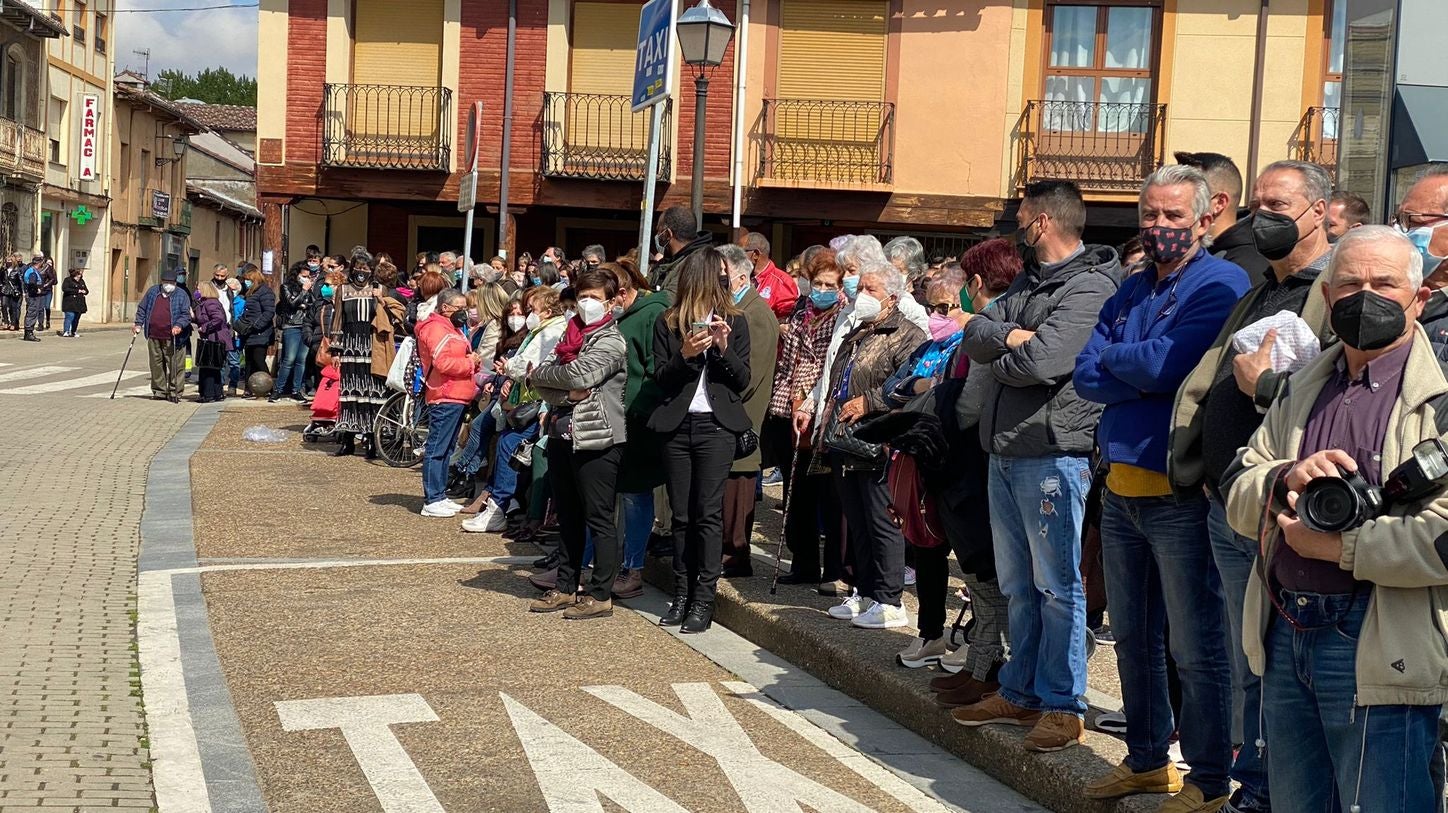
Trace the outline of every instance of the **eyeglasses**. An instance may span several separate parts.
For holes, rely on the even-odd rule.
[[[1395,214],[1389,224],[1404,231],[1433,223],[1440,220],[1448,219],[1448,213],[1425,213],[1402,210]]]
[[[950,312],[961,309],[960,305],[955,303],[938,303],[927,306],[930,313],[942,316],[947,316]]]

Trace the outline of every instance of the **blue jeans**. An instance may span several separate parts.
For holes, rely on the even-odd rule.
[[[239,349],[228,350],[227,357],[226,377],[230,387],[234,388],[238,387],[240,382],[242,369],[242,351]]]
[[[494,429],[494,422],[490,403],[484,406],[479,415],[472,422],[467,442],[458,453],[455,467],[467,476],[473,476],[482,470],[487,460],[487,452]]]
[[[64,316],[63,333],[74,335],[80,320],[80,314],[73,312],[65,312]]]
[[[490,499],[506,512],[509,504],[518,489],[518,472],[510,463],[512,457],[519,445],[528,440],[536,438],[538,433],[538,423],[531,423],[522,430],[504,428],[499,437],[494,458],[493,475],[491,479]]]
[[[1263,678],[1266,738],[1269,750],[1268,768],[1276,813],[1316,813],[1345,810],[1353,803],[1369,813],[1408,813],[1436,810],[1429,764],[1438,740],[1438,706],[1356,706],[1356,646],[1371,594],[1366,588],[1354,596],[1280,592],[1283,606],[1306,631],[1298,631],[1274,612],[1266,638],[1267,662]]]
[[[424,504],[430,504],[447,499],[446,489],[448,477],[448,462],[456,442],[460,427],[465,405],[457,403],[439,403],[428,405],[429,432],[426,442],[423,461]]]
[[[1127,766],[1138,773],[1158,769],[1168,763],[1169,737],[1179,727],[1183,757],[1192,769],[1187,781],[1199,788],[1207,800],[1229,794],[1228,766],[1231,759],[1230,722],[1231,712],[1230,671],[1226,660],[1225,607],[1206,526],[1208,506],[1204,495],[1181,501],[1173,497],[1126,498],[1106,491],[1101,526],[1104,571],[1127,724]],[[1182,685],[1182,720],[1174,721],[1168,692],[1165,646],[1169,644]],[[1170,642],[1164,641],[1169,623]]]
[[[1017,458],[994,455],[990,459],[989,500],[999,585],[1007,600],[1011,646],[1010,660],[1000,669],[1001,697],[1026,709],[1084,714],[1086,685],[1085,598],[1080,572],[1082,523],[1092,476],[1088,459],[1080,456]]]
[[[1261,680],[1248,666],[1242,643],[1245,592],[1257,553],[1257,543],[1234,532],[1227,523],[1224,506],[1217,498],[1209,497],[1208,528],[1214,561],[1220,576],[1225,602],[1229,636],[1226,642],[1233,688],[1233,711],[1232,740],[1241,746],[1230,771],[1230,777],[1241,785],[1240,806],[1246,809],[1270,810],[1270,794],[1262,750],[1256,743],[1261,737]]]
[[[303,339],[303,330],[298,327],[289,327],[282,330],[282,355],[278,367],[275,394],[289,394],[302,392],[307,346]]]

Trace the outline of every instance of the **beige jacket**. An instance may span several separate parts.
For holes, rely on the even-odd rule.
[[[1374,586],[1356,650],[1357,705],[1436,705],[1448,702],[1448,494],[1441,494],[1424,504],[1393,507],[1389,514],[1342,535],[1343,547],[1339,567]],[[1281,494],[1274,494],[1279,471],[1295,462],[1310,411],[1343,351],[1340,344],[1330,347],[1312,364],[1295,374],[1225,478],[1228,521],[1235,531],[1249,538],[1257,538],[1268,498],[1273,499],[1273,513],[1281,509]],[[1448,393],[1448,384],[1423,329],[1417,326],[1404,375],[1402,392],[1392,413],[1381,453],[1381,470],[1387,474],[1411,457],[1411,449],[1423,440],[1437,437],[1435,398]],[[1244,607],[1243,644],[1252,672],[1262,675],[1266,664],[1264,638],[1275,609],[1266,590],[1265,568],[1280,541],[1274,521],[1264,557],[1258,556],[1249,582]]]

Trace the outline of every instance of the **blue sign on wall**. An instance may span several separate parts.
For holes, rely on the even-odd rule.
[[[674,42],[675,38],[673,33],[677,0],[650,0],[641,9],[632,97],[632,110],[638,112],[669,97],[672,89]]]

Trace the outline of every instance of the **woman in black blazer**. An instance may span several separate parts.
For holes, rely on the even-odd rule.
[[[751,428],[740,394],[750,382],[748,325],[729,294],[723,260],[716,251],[700,251],[689,256],[679,268],[676,304],[658,317],[654,333],[655,379],[665,398],[650,417],[649,428],[663,436],[667,488],[673,513],[675,593],[673,602],[659,624],[679,627],[686,633],[704,632],[711,624],[722,553],[724,487],[732,464],[738,435]]]

